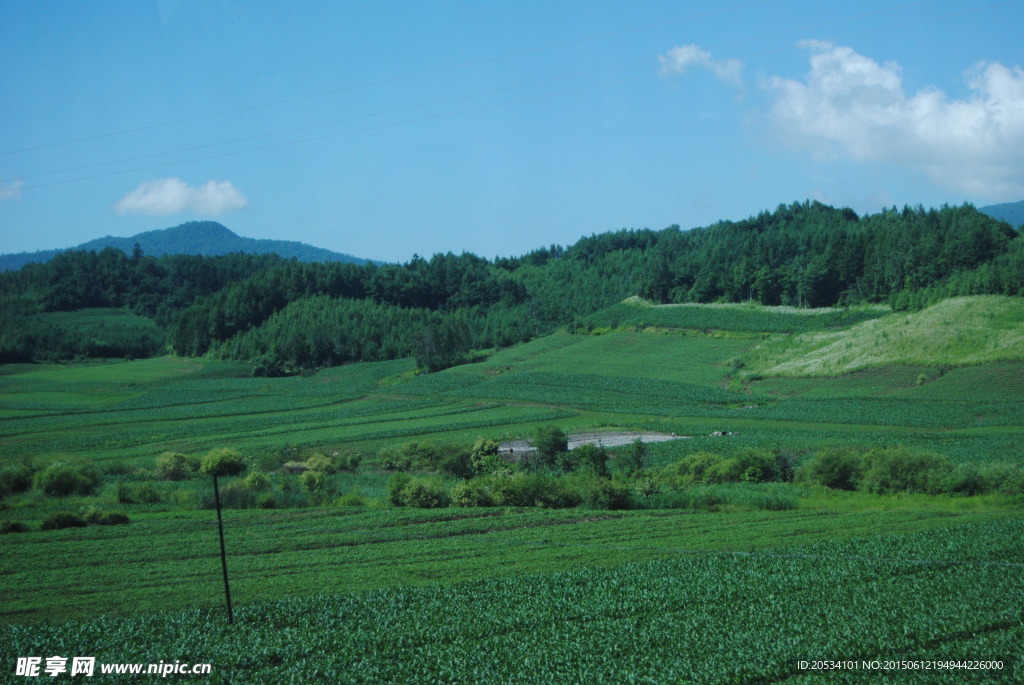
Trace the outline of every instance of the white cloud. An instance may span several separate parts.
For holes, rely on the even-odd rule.
[[[27,185],[22,179],[15,179],[13,180],[0,183],[0,201],[16,201],[21,199],[22,195],[22,189]]]
[[[665,54],[658,57],[661,64],[661,75],[681,74],[693,66],[699,66],[707,69],[722,81],[738,86],[742,85],[741,77],[742,63],[737,59],[721,60],[713,60],[710,53],[695,44],[674,47]]]
[[[803,81],[773,78],[765,86],[776,95],[771,116],[783,140],[823,158],[840,158],[902,165],[927,175],[943,187],[983,197],[1018,199],[1024,191],[1024,70],[994,62],[980,62],[967,71],[966,84],[971,92],[967,99],[951,99],[942,91],[931,86],[909,95],[904,91],[899,64],[881,64],[846,47],[820,42],[806,42],[801,45],[811,51],[810,70]]]
[[[171,214],[189,211],[204,214],[219,214],[244,208],[248,203],[247,198],[228,181],[210,181],[198,187],[191,187],[179,178],[164,178],[146,181],[118,201],[113,207],[116,212],[122,214],[138,213],[153,215]]]

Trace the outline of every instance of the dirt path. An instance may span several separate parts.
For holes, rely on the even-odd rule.
[[[673,434],[651,433],[626,431],[622,432],[596,432],[568,434],[568,446],[570,450],[585,444],[592,444],[607,447],[617,447],[630,444],[638,438],[644,443],[661,442],[679,439],[684,439],[691,436],[678,436]],[[525,440],[519,440],[502,443],[499,447],[499,453],[508,453],[511,449],[513,453],[530,452],[535,450],[531,443]]]

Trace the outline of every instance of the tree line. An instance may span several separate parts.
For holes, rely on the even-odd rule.
[[[945,297],[969,294],[1024,295],[1024,245],[1015,230],[969,206],[891,209],[861,217],[851,210],[809,201],[780,206],[742,221],[725,221],[700,229],[624,230],[586,237],[567,247],[550,245],[520,256],[489,260],[470,254],[438,254],[427,260],[418,256],[403,264],[304,263],[271,255],[236,254],[214,257],[179,255],[148,257],[137,249],[130,256],[110,247],[98,252],[64,252],[48,262],[0,274],[0,361],[67,358],[89,353],[73,349],[67,337],[47,328],[39,314],[93,307],[120,307],[153,320],[166,336],[166,348],[178,354],[252,361],[266,373],[288,373],[299,369],[413,356],[423,369],[436,370],[465,360],[472,350],[511,345],[564,326],[634,294],[657,303],[758,301],[762,304],[819,307],[885,302],[899,309],[919,308]]]

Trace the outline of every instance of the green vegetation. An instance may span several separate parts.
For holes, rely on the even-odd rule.
[[[1024,574],[1020,568],[1022,523],[1018,520],[962,525],[914,533],[833,540],[773,549],[713,550],[667,549],[667,538],[579,539],[560,535],[559,527],[580,533],[601,523],[543,526],[544,539],[525,528],[507,561],[520,566],[565,555],[579,561],[597,554],[605,561],[632,555],[632,561],[494,578],[292,599],[285,596],[239,606],[232,630],[214,627],[219,618],[212,610],[183,610],[126,618],[87,619],[60,626],[40,625],[6,628],[1,641],[6,662],[27,654],[50,654],[58,644],[69,653],[96,655],[99,662],[154,662],[171,659],[213,664],[214,677],[250,683],[311,682],[431,682],[462,679],[469,672],[482,682],[560,683],[584,677],[590,683],[619,683],[632,678],[658,682],[751,682],[809,677],[797,664],[827,654],[858,661],[923,659],[1001,661],[1002,668],[973,672],[988,682],[1013,682],[1022,679],[1020,605],[1024,598]],[[360,546],[334,561],[344,565],[316,578],[316,587],[327,590],[342,571],[353,573]],[[928,671],[927,682],[964,679],[964,671]],[[475,561],[463,552],[447,568],[464,569]],[[732,530],[758,528],[756,520],[732,520]],[[906,672],[887,671],[875,677],[904,679]],[[647,520],[656,536],[669,529]],[[468,535],[468,548],[486,535]],[[629,519],[614,519],[622,534]],[[265,569],[268,583],[281,577]],[[697,524],[714,526],[712,517]],[[112,641],[111,634],[132,636]]]
[[[400,266],[313,265],[242,256],[214,260],[74,255],[0,279],[11,321],[74,320],[58,306],[128,307],[151,318],[183,356],[59,365],[5,364],[0,369],[0,569],[5,580],[3,648],[18,656],[74,650],[110,661],[209,660],[224,678],[247,682],[309,681],[423,682],[467,677],[497,682],[684,680],[739,682],[801,678],[797,658],[1000,658],[1009,665],[988,679],[1020,680],[1021,506],[1024,501],[1022,311],[1009,283],[1019,240],[968,208],[858,216],[816,205],[796,205],[751,221],[694,232],[620,232],[493,263],[468,255],[445,255]],[[237,630],[206,630],[221,602],[219,549],[210,531],[211,474],[219,478]],[[925,243],[892,262],[844,263],[858,249],[904,248],[897,225]],[[988,279],[993,295],[958,298],[908,312],[977,278]],[[667,272],[673,284],[663,306],[623,297],[648,286]],[[751,256],[773,235],[781,262],[773,282]],[[687,249],[707,257],[711,245],[731,246],[690,282]],[[798,239],[828,226],[827,264]],[[74,291],[61,279],[91,265],[103,273]],[[788,306],[694,302],[705,299],[778,301]],[[967,263],[946,244],[978,248]],[[931,280],[920,280],[929,258],[939,259]]]
[[[1016,231],[967,205],[930,210],[919,207],[861,217],[849,210],[807,202],[785,205],[740,222],[721,222],[707,228],[624,231],[585,238],[570,247],[550,246],[519,257],[488,260],[469,254],[441,254],[400,265],[300,262],[270,255],[233,254],[219,257],[176,255],[152,257],[135,250],[130,256],[111,246],[98,252],[64,252],[48,262],[0,274],[0,362],[155,355],[166,347],[178,354],[246,361],[262,376],[288,375],[358,361],[378,361],[414,357],[422,370],[435,371],[481,357],[480,350],[511,346],[568,325],[571,330],[640,325],[646,320],[658,325],[700,330],[792,332],[854,323],[878,315],[865,305],[884,303],[898,310],[917,309],[952,296],[986,294],[1016,296],[1024,294],[1024,249]],[[830,311],[811,318],[791,312],[791,316],[752,317],[733,308],[687,308],[677,312],[617,309],[593,319],[594,313],[637,294],[655,303],[754,303],[802,308],[859,307],[853,311]],[[39,316],[86,308],[123,309],[153,322],[121,322],[84,340],[73,322]]]
[[[1024,299],[988,296],[984,297],[964,297],[947,300],[916,313],[894,314],[861,323],[848,330],[811,332],[761,345],[743,357],[745,372],[768,376],[834,376],[873,366],[896,365],[913,365],[927,367],[962,365],[1008,360],[1024,360]],[[931,376],[925,371],[921,383],[929,381]]]

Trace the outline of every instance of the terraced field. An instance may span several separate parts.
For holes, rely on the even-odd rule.
[[[94,654],[110,661],[206,660],[232,683],[284,682],[328,678],[340,682],[519,681],[651,682],[686,680],[741,682],[810,678],[794,665],[799,658],[1000,658],[1008,665],[1002,672],[897,674],[925,682],[1016,682],[1022,678],[1020,536],[1024,513],[1019,498],[840,493],[792,485],[743,486],[742,496],[785,504],[765,512],[727,503],[710,508],[621,511],[503,507],[424,510],[390,507],[378,449],[409,441],[429,441],[466,447],[481,436],[499,441],[528,438],[538,426],[556,425],[567,432],[654,431],[692,437],[648,446],[647,467],[653,470],[699,451],[730,455],[749,447],[781,450],[798,460],[823,447],[903,445],[934,450],[958,464],[1021,463],[1024,434],[1024,363],[1017,357],[964,366],[906,359],[827,377],[754,374],[744,362],[784,348],[789,329],[837,335],[843,325],[893,326],[882,310],[817,314],[732,307],[642,308],[626,302],[593,321],[593,334],[560,332],[442,372],[416,376],[410,360],[340,367],[292,378],[252,378],[244,365],[205,359],[162,358],[104,364],[0,367],[0,466],[80,458],[100,464],[107,472],[95,494],[59,498],[32,491],[5,497],[0,519],[25,521],[33,531],[0,536],[5,655]],[[276,510],[230,509],[224,515],[238,626],[207,629],[221,620],[219,550],[205,480],[155,483],[159,501],[118,501],[120,489],[146,487],[157,455],[173,449],[196,457],[217,446],[238,449],[251,464],[301,448],[362,458],[358,471],[332,476],[349,503]],[[38,531],[39,522],[56,511],[113,505],[130,515],[131,525]]]

